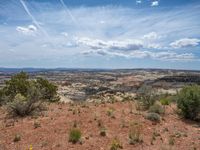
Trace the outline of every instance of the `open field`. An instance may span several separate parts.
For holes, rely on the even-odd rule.
[[[194,71],[158,70],[104,70],[96,71],[92,70],[56,71],[48,71],[30,72],[31,80],[40,77],[45,78],[58,85],[58,93],[61,98],[59,102],[53,103],[46,103],[46,110],[40,115],[35,115],[22,118],[9,116],[6,111],[5,106],[0,107],[0,150],[25,150],[29,149],[38,150],[109,150],[112,144],[114,139],[118,139],[121,146],[124,150],[130,150],[134,149],[143,150],[198,150],[200,147],[200,123],[187,120],[178,115],[176,105],[173,101],[168,105],[163,106],[165,112],[161,114],[159,121],[151,121],[147,118],[148,110],[142,110],[138,105],[138,101],[136,96],[141,87],[146,86],[151,86],[159,94],[171,97],[185,85],[196,84],[200,84],[200,72]],[[80,141],[74,145],[69,140],[69,132],[74,127],[80,129],[82,136]],[[9,79],[13,73],[9,72],[0,74],[0,81],[2,88],[4,85],[4,81]],[[130,143],[130,131],[135,130],[137,139],[135,143]],[[16,141],[16,134],[21,138]]]

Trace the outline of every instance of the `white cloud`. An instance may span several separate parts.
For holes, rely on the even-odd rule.
[[[142,2],[142,0],[136,0],[136,4],[141,4]]]
[[[35,35],[35,34],[37,31],[37,27],[33,25],[29,25],[28,27],[24,27],[20,26],[16,27],[16,30],[20,33],[24,34],[25,35]]]
[[[118,7],[109,6],[89,7],[70,7],[71,12],[78,21],[78,25],[74,24],[70,19],[67,19],[63,10],[55,8],[51,9],[51,4],[48,4],[45,11],[43,11],[44,6],[39,3],[34,8],[35,12],[33,12],[36,18],[44,24],[40,25],[45,28],[49,35],[50,39],[44,38],[40,32],[40,28],[37,28],[38,31],[33,32],[37,37],[29,38],[19,35],[10,23],[12,20],[23,23],[25,19],[31,23],[33,22],[25,15],[23,17],[13,13],[9,13],[8,25],[0,25],[0,46],[2,57],[1,62],[6,62],[8,57],[12,59],[19,58],[14,55],[7,54],[6,49],[14,49],[16,53],[23,56],[34,60],[38,58],[42,60],[43,56],[50,60],[43,65],[48,66],[50,62],[56,58],[66,57],[63,62],[58,59],[57,64],[68,64],[66,60],[74,59],[73,66],[76,62],[78,55],[85,50],[93,50],[93,54],[110,54],[104,58],[111,56],[120,56],[125,58],[136,57],[152,58],[157,59],[162,56],[162,58],[181,59],[188,60],[194,56],[200,58],[199,53],[197,53],[195,47],[191,47],[188,51],[195,54],[188,54],[184,51],[178,51],[168,44],[182,37],[190,37],[192,38],[199,37],[200,28],[199,27],[199,8],[196,8],[191,5],[185,5],[172,9],[157,9],[156,11],[150,12],[146,7],[141,10],[122,6]],[[25,25],[18,29],[21,34],[29,34],[28,26]],[[75,37],[88,37],[90,38],[83,41],[77,44],[76,40],[72,39]],[[151,52],[153,51],[162,52],[166,50],[171,50],[170,54]],[[98,66],[99,61],[92,61],[92,64]],[[135,41],[140,41],[139,47],[132,39]],[[67,38],[64,34],[60,34],[64,32],[68,33]],[[96,57],[92,57],[86,60],[90,61]],[[16,64],[17,62],[24,63],[17,60],[12,63]],[[194,63],[197,67],[195,68],[199,68],[198,63]],[[172,51],[177,52],[174,57]],[[12,9],[5,9],[6,12]],[[20,14],[25,14],[23,10]],[[58,11],[49,11],[55,9]],[[84,56],[80,55],[80,59]],[[149,64],[150,67],[153,64]]]
[[[154,6],[152,7],[157,6],[159,5],[159,1],[152,1],[151,6]]]
[[[66,37],[68,37],[68,33],[67,32],[63,32],[60,34]]]
[[[109,55],[107,56],[116,57],[133,58],[141,58],[139,59],[145,58],[149,58],[157,60],[168,61],[191,61],[196,60],[196,57],[191,53],[186,53],[180,54],[173,52],[166,52],[164,51],[160,52],[144,51],[138,50],[132,51],[128,53],[121,52],[117,52],[106,50],[99,50],[95,51],[88,51],[81,53],[84,55],[92,55],[96,54],[104,56]]]
[[[184,38],[179,40],[178,40],[171,43],[170,44],[171,47],[176,48],[182,48],[191,46],[195,46],[199,45],[200,41],[200,39],[190,38]]]
[[[91,48],[92,49],[102,49],[119,50],[126,51],[135,50],[139,49],[143,47],[143,42],[141,40],[129,39],[122,41],[105,41],[97,39],[93,39],[85,37],[83,38],[77,38],[77,44],[79,44],[87,46]]]
[[[160,38],[160,36],[155,32],[151,32],[143,36],[143,39],[150,40],[155,40]]]

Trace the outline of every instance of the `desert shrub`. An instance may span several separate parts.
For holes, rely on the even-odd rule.
[[[57,87],[51,83],[47,80],[40,78],[38,78],[35,82],[34,80],[30,80],[27,74],[23,72],[20,73],[15,75],[9,79],[11,80],[5,82],[5,86],[4,88],[0,90],[0,104],[7,104],[9,113],[13,115],[17,115],[22,117],[25,116],[32,114],[35,112],[40,112],[43,107],[42,103],[45,101],[49,101],[51,102],[57,100],[58,100],[57,93]]]
[[[1,90],[0,91],[0,102],[3,101],[6,103],[8,102],[12,102],[17,94],[20,94],[25,97],[28,98],[30,91],[31,88],[34,87],[39,90],[38,94],[39,94],[41,99],[44,100],[50,101],[51,102],[57,100],[59,100],[57,94],[57,86],[51,83],[47,80],[40,78],[39,77],[36,81],[30,80],[29,81],[29,77],[26,73],[22,72],[13,76],[12,76],[10,80],[5,82],[5,87]]]
[[[76,143],[80,141],[82,134],[80,130],[76,128],[74,128],[70,130],[69,135],[69,142],[71,142],[75,144]]]
[[[157,122],[160,122],[160,115],[156,113],[148,113],[145,117],[146,119]]]
[[[35,88],[37,87],[32,87],[28,90],[27,94],[28,93],[27,97],[24,96],[20,94],[17,94],[11,102],[7,104],[9,113],[15,116],[19,116],[22,117],[38,112],[42,110],[42,101],[40,101],[40,93],[38,89]]]
[[[135,124],[131,124],[129,134],[129,144],[132,144],[133,145],[137,143],[141,143],[143,141],[141,135],[141,125],[137,123],[133,123]]]
[[[111,145],[110,150],[114,150],[123,149],[123,147],[120,141],[118,140],[120,139],[115,138],[114,140],[113,138]]]
[[[18,93],[24,96],[27,96],[27,92],[29,88],[30,85],[28,79],[28,75],[26,73],[22,72],[18,74],[17,74],[13,76],[12,76],[10,80],[5,82],[6,86],[3,89],[4,92],[7,97],[8,95],[11,101]]]
[[[144,108],[145,109],[149,109],[149,107],[153,105],[155,102],[157,98],[157,95],[154,93],[156,93],[154,89],[150,86],[147,86],[145,85],[140,88],[139,89],[137,93],[137,99],[139,99],[139,100],[142,104]]]
[[[166,98],[162,98],[161,100],[160,98],[160,103],[163,105],[169,105],[170,104],[170,100]]]
[[[51,83],[47,80],[42,78],[38,78],[36,81],[37,86],[40,90],[41,92],[42,90],[42,99],[52,101],[52,102],[54,101],[58,101],[59,99],[57,96],[57,86]]]
[[[149,111],[149,112],[154,113],[160,114],[164,114],[165,111],[163,106],[162,105],[158,103],[154,103],[154,105],[150,106]]]
[[[198,85],[190,85],[192,86],[187,86],[182,89],[177,95],[177,106],[181,111],[181,113],[185,118],[193,120],[199,120],[200,118],[200,86]]]

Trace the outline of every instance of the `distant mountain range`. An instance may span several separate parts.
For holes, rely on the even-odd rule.
[[[30,73],[39,72],[44,72],[61,71],[77,72],[84,71],[93,71],[97,72],[108,71],[131,71],[131,70],[135,71],[139,70],[154,71],[177,71],[194,72],[200,72],[200,70],[187,70],[165,69],[157,69],[151,68],[147,69],[143,68],[127,69],[104,69],[98,68],[100,69],[96,68],[97,69],[89,68],[2,68],[4,67],[0,68],[0,73],[17,73],[22,71]]]
[[[20,72],[22,71],[31,73],[32,72],[40,72],[55,71],[104,71],[113,70],[111,69],[100,69],[96,68],[98,69],[83,68],[2,68],[4,67],[0,68],[0,72],[5,73],[15,73]]]

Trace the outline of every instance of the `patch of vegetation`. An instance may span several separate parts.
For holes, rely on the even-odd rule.
[[[113,108],[109,108],[107,111],[107,115],[111,117],[111,118],[115,118],[114,113],[114,109]]]
[[[5,86],[4,88],[0,90],[0,103],[6,104],[8,106],[8,110],[10,114],[23,117],[40,111],[43,109],[43,102],[47,101],[49,102],[53,102],[57,100],[58,100],[57,91],[57,87],[53,84],[51,83],[47,80],[40,78],[36,80],[30,80],[28,75],[24,72],[22,72],[13,76],[12,76],[10,80],[5,82]]]
[[[69,135],[69,142],[71,142],[75,144],[75,143],[80,142],[80,141],[82,134],[80,130],[76,128],[74,128],[70,130]]]
[[[160,98],[160,103],[163,105],[169,105],[171,101],[170,100],[166,98],[162,98],[161,100]]]
[[[156,92],[151,86],[147,86],[145,85],[140,88],[139,89],[137,93],[137,100],[138,98],[141,103],[144,109],[149,109],[149,107],[153,105],[156,101],[157,99],[157,95],[155,94]]]
[[[4,98],[4,93],[3,89],[0,89],[0,106],[4,104],[5,99]]]
[[[130,95],[126,95],[122,97],[122,99],[123,97],[122,102],[129,101],[133,101],[134,98]]]
[[[135,124],[131,124],[129,134],[129,144],[134,145],[138,143],[142,143],[143,141],[141,135],[141,125],[137,123],[133,123]]]
[[[200,120],[200,86],[198,85],[190,85],[192,86],[187,86],[182,89],[177,95],[177,107],[181,110],[181,114],[187,119],[196,120]]]
[[[111,145],[110,150],[116,150],[123,149],[123,147],[120,141],[118,140],[120,139],[115,138],[114,140],[113,138]]]
[[[34,121],[34,127],[35,129],[41,127],[41,126],[40,122],[36,121]]]
[[[146,119],[156,122],[160,122],[160,115],[156,113],[148,113],[145,117]]]
[[[40,101],[40,97],[39,90],[34,87],[33,87],[29,89],[29,93],[28,93],[27,97],[24,96],[20,94],[17,94],[12,101],[7,104],[8,108],[9,115],[10,114],[14,116],[18,116],[22,117],[33,114],[39,112],[43,109],[42,105],[42,101]]]
[[[170,144],[168,145],[174,145],[175,144],[175,140],[173,136],[170,136],[169,139],[168,143]]]
[[[150,106],[149,111],[150,112],[152,113],[163,114],[165,113],[165,109],[164,108],[161,104],[157,103],[154,103],[154,105]]]
[[[106,128],[105,127],[101,127],[100,130],[100,135],[102,136],[106,136]]]
[[[16,134],[13,140],[13,142],[19,142],[21,139],[21,135],[20,134]]]
[[[47,80],[42,78],[38,78],[36,81],[36,86],[40,89],[38,90],[42,91],[42,99],[47,100],[51,102],[58,101],[59,99],[59,97],[57,95],[57,90],[58,90],[56,85],[55,85],[51,83]]]

